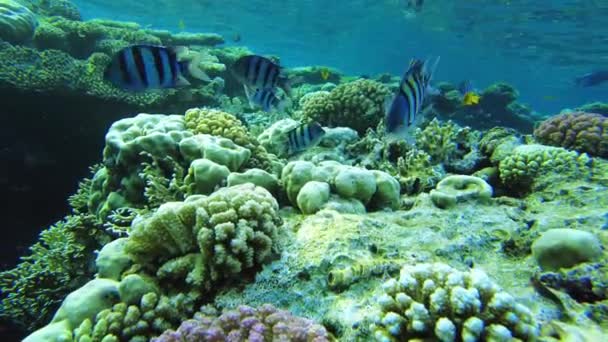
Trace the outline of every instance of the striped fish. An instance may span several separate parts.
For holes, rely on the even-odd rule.
[[[280,86],[288,95],[291,90],[287,77],[281,74],[281,67],[269,59],[258,55],[248,55],[240,58],[236,61],[231,69],[232,74],[237,80],[243,84],[247,97],[251,100],[250,89],[273,89]]]
[[[298,152],[302,151],[319,143],[322,138],[325,134],[325,131],[319,123],[315,122],[310,122],[312,123],[303,124],[291,130],[286,133],[288,140],[288,154],[291,155]]]
[[[279,111],[283,110],[287,103],[286,99],[280,100],[276,95],[273,89],[269,88],[260,89],[258,88],[252,98],[252,102],[249,104],[253,106],[254,104],[258,105],[262,107],[264,111],[269,112],[275,108]]]
[[[184,74],[208,81],[209,79],[198,67],[199,61],[197,57],[190,61],[181,60],[180,57],[186,52],[185,48],[147,45],[134,45],[122,49],[116,53],[111,62],[104,71],[104,78],[120,89],[135,91],[142,91],[150,89],[171,88],[190,85],[189,81],[185,79]]]
[[[431,77],[439,59],[438,57],[430,71],[426,69],[428,61],[412,60],[400,83],[397,91],[387,112],[386,121],[386,128],[388,132],[395,132],[401,127],[411,127],[415,122],[416,116],[421,109],[430,84]]]

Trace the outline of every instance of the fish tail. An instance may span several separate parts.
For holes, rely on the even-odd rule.
[[[202,59],[202,54],[197,52],[191,52],[187,47],[183,46],[178,46],[173,48],[182,70],[187,72],[191,76],[197,79],[207,82],[211,82],[210,78],[200,67]]]
[[[428,82],[430,82],[440,60],[440,56],[438,56],[430,68],[427,68],[429,61],[430,60],[426,60],[424,63],[424,68],[423,66],[424,73],[426,76],[427,83]]]

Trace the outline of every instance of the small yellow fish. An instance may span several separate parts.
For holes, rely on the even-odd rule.
[[[479,104],[480,98],[481,97],[477,94],[473,92],[467,92],[463,97],[462,103],[466,106],[470,106]]]
[[[182,19],[181,18],[178,22],[178,27],[180,30],[181,31],[185,31],[186,26],[184,20]]]
[[[325,81],[329,78],[330,74],[330,70],[326,68],[324,68],[320,70],[320,74],[321,78]]]
[[[543,99],[547,101],[552,101],[556,100],[556,97],[551,95],[547,95],[543,96]]]

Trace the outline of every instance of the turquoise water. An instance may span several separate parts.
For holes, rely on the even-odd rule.
[[[253,336],[229,341],[344,341],[475,340],[608,341],[608,82],[588,88],[574,86],[576,76],[608,68],[608,0],[511,1],[507,0],[426,0],[418,11],[407,5],[415,0],[246,0],[0,0],[0,188],[3,237],[0,241],[0,340],[104,342],[181,341],[192,317],[207,336],[228,332]],[[441,58],[431,82],[426,62]],[[458,91],[459,82],[471,80],[475,91]],[[602,102],[577,114],[566,111],[594,102]],[[251,325],[272,312],[274,319]]]
[[[480,90],[500,79],[512,84],[520,91],[522,102],[530,104],[533,109],[546,115],[552,115],[565,108],[575,108],[585,103],[604,100],[608,90],[608,84],[593,88],[581,89],[572,86],[572,78],[597,69],[608,69],[608,3],[604,1],[582,0],[541,2],[529,1],[496,1],[474,0],[469,1],[427,0],[419,13],[407,16],[405,0],[361,1],[288,0],[284,1],[227,1],[147,0],[127,3],[101,0],[88,1],[78,0],[84,18],[106,18],[135,21],[142,25],[179,32],[179,21],[183,21],[187,32],[216,32],[226,36],[228,41],[236,32],[243,38],[238,44],[245,45],[257,53],[278,55],[286,66],[311,65],[326,65],[338,68],[348,74],[373,74],[387,72],[400,76],[409,58],[441,55],[442,59],[435,79],[457,83],[464,79],[472,79]]]

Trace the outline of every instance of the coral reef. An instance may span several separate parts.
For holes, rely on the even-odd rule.
[[[378,298],[378,302],[382,309],[381,317],[377,317],[371,329],[377,341],[400,341],[415,338],[430,338],[445,341],[461,340],[466,341],[487,340],[509,340],[515,338],[526,340],[537,338],[539,332],[532,314],[528,308],[515,302],[512,296],[500,289],[484,272],[474,269],[469,272],[460,272],[444,264],[437,263],[412,266],[403,266],[399,279],[390,279],[381,286],[385,293]]]
[[[362,79],[353,82],[341,84],[330,92],[321,92],[311,94],[300,100],[302,111],[302,115],[305,120],[317,121],[324,126],[334,127],[338,126],[354,128],[359,134],[364,134],[368,128],[375,128],[384,116],[384,105],[385,99],[391,92],[383,85],[375,81]]]
[[[109,241],[109,237],[105,234],[102,226],[97,220],[89,215],[72,215],[41,232],[39,241],[30,248],[30,254],[22,257],[21,262],[13,269],[0,272],[0,286],[2,294],[2,301],[0,305],[0,316],[8,318],[31,331],[41,326],[50,320],[52,314],[67,294],[87,282],[94,272],[90,265],[94,259],[93,251]]]
[[[152,341],[157,342],[171,342],[187,340],[208,341],[250,341],[254,342],[270,341],[287,341],[302,342],[311,341],[315,342],[332,341],[333,339],[324,327],[307,319],[294,316],[286,311],[278,309],[271,305],[267,304],[256,309],[248,306],[240,306],[234,310],[224,312],[220,315],[203,312],[197,313],[193,319],[183,322],[176,331],[167,331]]]
[[[487,204],[492,196],[493,188],[482,179],[473,176],[459,175],[451,175],[441,180],[437,185],[436,189],[431,191],[430,194],[431,199],[435,205],[441,208],[448,208],[453,206],[460,202],[471,200],[475,200]]]
[[[218,190],[209,196],[191,196],[184,202],[171,202],[163,204],[152,216],[139,220],[133,225],[126,248],[127,252],[133,256],[135,261],[146,267],[154,266],[153,272],[160,279],[171,280],[172,286],[178,286],[176,280],[182,281],[196,289],[208,288],[217,280],[227,278],[264,263],[276,247],[275,242],[281,220],[277,214],[278,206],[277,202],[267,190],[249,183]],[[162,264],[159,268],[157,262]]]
[[[270,156],[256,138],[249,133],[246,127],[233,115],[219,110],[204,108],[194,108],[186,111],[185,116],[185,122],[186,128],[195,134],[208,134],[216,136],[220,136],[231,140],[236,144],[245,148],[251,151],[251,158],[247,160],[246,168],[258,168],[275,173],[277,168],[283,167]]]
[[[532,253],[542,270],[555,271],[561,268],[568,268],[584,262],[595,261],[602,256],[602,246],[599,240],[594,234],[585,231],[563,228],[565,229],[551,229],[543,233],[532,245]]]
[[[30,11],[27,7],[14,0],[0,0],[0,39],[12,43],[22,43],[26,42],[31,38],[38,23],[35,14]]]
[[[560,148],[541,145],[522,145],[513,149],[513,153],[501,160],[499,164],[500,179],[507,186],[519,192],[526,192],[530,190],[539,190],[546,186],[551,185],[557,178],[574,179],[582,177],[590,177],[592,169],[592,160],[585,154],[580,154]]]
[[[284,169],[281,178],[288,198],[291,203],[298,206],[305,213],[313,213],[324,207],[340,210],[350,208],[360,208],[364,210],[365,204],[370,209],[379,209],[386,208],[397,209],[399,205],[399,198],[400,188],[397,180],[384,172],[343,165],[334,161],[325,161],[316,165],[310,162],[303,161],[289,162]],[[330,198],[329,193],[330,185],[334,196]],[[351,204],[345,206],[346,202]]]
[[[542,143],[561,147],[587,153],[593,156],[608,157],[608,118],[600,114],[596,114],[583,112],[573,112],[575,113],[562,114],[552,117],[542,122],[534,131],[534,136]]]
[[[442,83],[438,85],[440,91],[439,95],[432,98],[434,108],[441,117],[455,121],[460,124],[464,125],[468,125],[476,129],[489,129],[495,126],[504,126],[517,129],[522,132],[532,132],[535,120],[533,112],[527,107],[515,101],[519,95],[516,89],[508,84],[499,82],[491,85],[487,88],[480,92],[480,100],[479,104],[468,106],[462,105],[462,96],[454,84]]]
[[[108,341],[148,341],[153,337],[162,334],[165,330],[177,327],[181,321],[186,320],[194,311],[191,304],[184,295],[179,295],[172,298],[160,296],[153,292],[144,294],[135,304],[130,304],[123,301],[115,304],[110,308],[99,311],[93,319],[86,318],[74,331],[74,340],[80,342],[89,341],[93,342]]]

